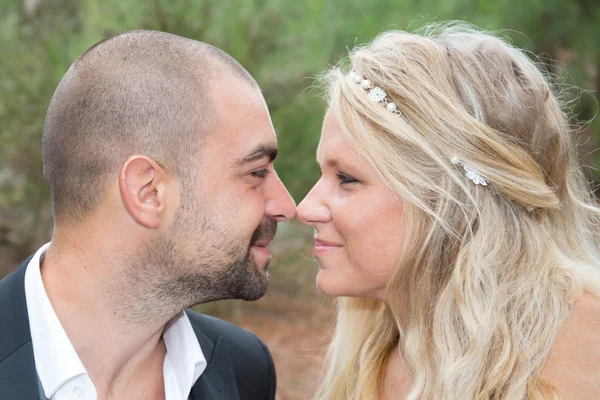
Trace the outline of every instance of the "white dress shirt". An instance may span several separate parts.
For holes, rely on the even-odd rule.
[[[36,368],[45,396],[52,400],[97,400],[96,390],[59,320],[46,293],[40,271],[40,259],[48,247],[49,243],[39,249],[29,263],[25,275],[25,293]],[[166,351],[163,368],[165,400],[185,400],[189,399],[191,389],[205,369],[207,363],[187,315],[183,311],[166,325],[163,335]]]

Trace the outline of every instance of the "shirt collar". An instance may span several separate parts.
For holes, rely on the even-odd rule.
[[[78,356],[60,322],[50,302],[45,290],[41,276],[40,267],[40,258],[44,254],[50,242],[39,249],[29,263],[25,275],[25,291],[35,363],[39,378],[47,398],[51,398],[62,385],[74,377],[87,374],[86,370]]]
[[[68,381],[80,375],[88,374],[62,326],[50,302],[44,287],[40,270],[40,264],[41,258],[51,243],[47,243],[38,250],[29,262],[25,275],[25,288],[26,298],[34,356],[37,372],[45,394],[46,398],[50,398]],[[186,398],[195,383],[206,368],[207,363],[187,314],[183,311],[167,323],[163,332],[163,338],[167,352],[163,368],[166,386],[175,384],[182,398]],[[172,392],[166,387],[165,393]]]
[[[188,398],[191,389],[206,368],[207,362],[204,356],[195,333],[187,315],[182,311],[166,325],[163,334],[163,338],[167,352],[164,365],[165,385],[169,384],[166,378],[168,372],[169,364],[173,372],[182,398]],[[164,391],[167,392],[167,386]]]

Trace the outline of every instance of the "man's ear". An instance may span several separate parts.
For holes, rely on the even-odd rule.
[[[155,161],[145,156],[136,155],[129,158],[122,166],[119,177],[119,187],[122,200],[125,207],[129,214],[138,224],[150,229],[158,229],[164,219],[164,211],[166,207],[166,198],[167,182],[168,176],[165,170]]]

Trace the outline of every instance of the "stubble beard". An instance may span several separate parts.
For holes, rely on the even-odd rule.
[[[122,278],[123,287],[132,297],[130,301],[120,302],[128,307],[122,311],[128,314],[127,319],[145,324],[154,316],[161,320],[168,316],[173,317],[187,307],[198,304],[225,299],[257,300],[264,296],[268,287],[268,272],[258,266],[250,247],[254,242],[272,238],[275,234],[277,223],[271,219],[264,219],[254,233],[249,243],[232,243],[228,233],[219,229],[197,210],[184,211],[175,218],[171,231],[147,246],[140,254],[137,261],[127,269]],[[195,254],[184,247],[192,241],[204,243],[195,249]],[[199,227],[195,232],[188,227]]]

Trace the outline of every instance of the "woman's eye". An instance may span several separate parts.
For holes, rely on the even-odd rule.
[[[255,177],[262,179],[264,179],[269,175],[271,171],[268,169],[262,169],[264,170],[260,170],[252,172],[251,173],[252,176]]]
[[[336,174],[336,175],[340,181],[340,184],[345,184],[358,183],[359,181],[352,177],[345,174],[339,173]]]

